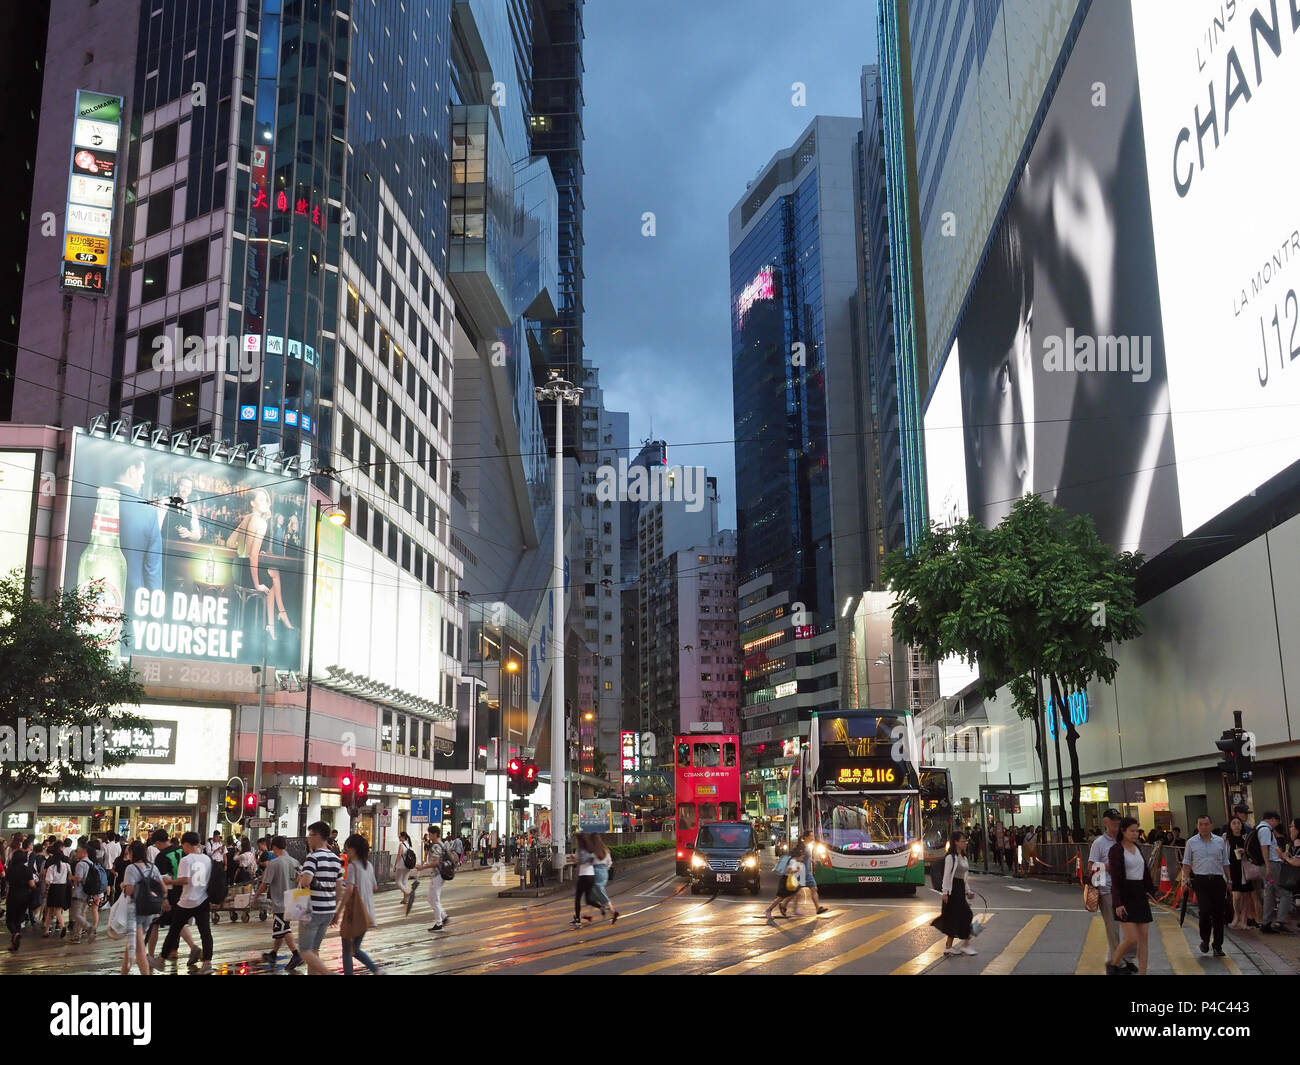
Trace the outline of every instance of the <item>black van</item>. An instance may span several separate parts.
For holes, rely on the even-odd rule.
[[[753,824],[747,821],[723,821],[704,824],[699,829],[694,849],[687,870],[693,895],[705,890],[714,892],[731,887],[746,887],[754,896],[760,893],[761,857]]]

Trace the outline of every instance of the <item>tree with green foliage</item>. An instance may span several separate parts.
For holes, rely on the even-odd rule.
[[[996,529],[986,529],[972,517],[948,527],[933,527],[910,551],[896,551],[886,560],[883,577],[897,595],[893,613],[895,638],[916,647],[932,662],[955,654],[980,670],[979,694],[990,699],[1006,684],[1018,717],[1032,721],[1044,784],[1045,813],[1050,809],[1049,774],[1043,741],[1047,713],[1041,690],[1045,681],[1051,686],[1053,714],[1067,691],[1082,691],[1093,678],[1111,683],[1119,665],[1109,652],[1113,644],[1137,636],[1142,629],[1133,582],[1143,556],[1114,550],[1100,540],[1089,515],[1073,516],[1032,494],[1020,499]],[[1071,809],[1074,826],[1080,828],[1077,730],[1067,712],[1065,724],[1073,790]]]
[[[0,811],[14,804],[29,788],[53,781],[59,787],[76,786],[99,769],[86,763],[95,746],[85,750],[84,742],[99,726],[103,737],[116,730],[148,729],[148,722],[122,708],[138,705],[145,692],[126,665],[118,663],[117,648],[104,639],[105,623],[95,588],[58,592],[48,601],[33,598],[24,575],[17,571],[0,580]],[[130,760],[131,749],[102,749],[102,768],[110,768]]]

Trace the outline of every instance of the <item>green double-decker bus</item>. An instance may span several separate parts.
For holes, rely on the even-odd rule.
[[[815,875],[819,885],[904,886],[912,892],[924,882],[924,849],[919,775],[909,752],[918,749],[911,742],[910,715],[896,711],[851,709],[814,712],[809,736],[790,771],[788,810],[791,842],[810,830],[815,836]]]

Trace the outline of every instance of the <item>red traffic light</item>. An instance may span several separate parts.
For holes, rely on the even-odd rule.
[[[356,785],[356,793],[359,798],[364,797],[366,795],[368,788],[368,781],[359,778]]]
[[[529,761],[524,770],[524,780],[531,783],[536,780],[538,771],[537,763]]]
[[[512,776],[516,776],[520,774],[522,767],[520,760],[516,758],[512,758],[507,765],[508,774]]]
[[[251,811],[256,811],[258,804],[258,796],[254,793],[251,792],[246,795],[244,802],[247,809]]]
[[[350,774],[345,773],[341,779],[341,786],[345,788],[349,788],[353,785],[353,780]]]

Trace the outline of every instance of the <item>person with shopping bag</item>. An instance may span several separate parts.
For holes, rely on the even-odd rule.
[[[343,969],[344,975],[353,975],[353,956],[375,975],[384,975],[386,971],[361,949],[362,940],[367,931],[376,925],[373,899],[376,882],[373,867],[369,862],[370,849],[367,840],[357,833],[346,838],[344,848],[348,857],[347,870],[340,892],[339,903],[332,923],[340,923]]]
[[[788,854],[779,859],[774,870],[777,874],[777,894],[764,913],[766,920],[772,920],[772,910],[779,907],[783,918],[788,917],[787,909],[790,899],[795,897],[803,885],[805,846],[797,841]]]

